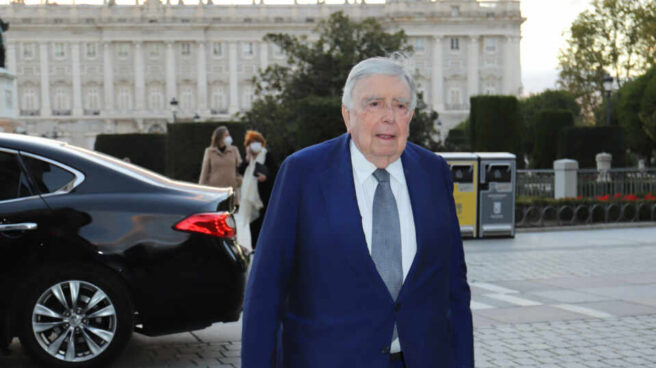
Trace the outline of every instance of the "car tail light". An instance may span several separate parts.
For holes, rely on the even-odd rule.
[[[230,238],[235,236],[236,232],[234,221],[229,212],[216,212],[214,213],[201,213],[192,215],[179,222],[173,227],[177,230],[188,232],[199,233],[217,237]]]

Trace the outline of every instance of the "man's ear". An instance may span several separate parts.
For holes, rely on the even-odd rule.
[[[348,108],[344,105],[342,105],[342,110],[341,108],[342,114],[342,116],[348,133],[349,132],[350,133],[351,124],[350,117],[350,112]]]

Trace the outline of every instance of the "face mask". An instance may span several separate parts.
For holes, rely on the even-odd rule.
[[[261,151],[262,147],[262,143],[260,142],[254,142],[249,145],[249,146],[252,152],[253,151],[254,153],[258,153]]]
[[[226,146],[230,146],[232,144],[233,140],[231,136],[228,136],[224,138],[224,143]]]

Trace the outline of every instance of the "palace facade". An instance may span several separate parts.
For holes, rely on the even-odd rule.
[[[520,29],[522,20],[519,1],[510,0],[492,1],[460,0],[410,1],[402,0],[378,4],[356,3],[326,3],[270,5],[257,2],[250,5],[228,5],[207,3],[192,5],[163,3],[159,0],[146,0],[144,4],[116,5],[111,0],[103,5],[24,5],[20,0],[8,5],[0,5],[1,18],[11,23],[11,30],[5,34],[7,49],[7,68],[16,78],[19,129],[29,134],[55,137],[85,147],[93,147],[97,133],[165,132],[167,122],[182,121],[230,120],[236,113],[250,108],[254,94],[251,79],[261,70],[273,63],[285,63],[285,56],[275,45],[263,42],[264,35],[270,32],[281,32],[317,38],[313,33],[317,22],[339,10],[356,20],[371,17],[378,19],[389,31],[404,29],[415,51],[406,64],[414,72],[425,102],[440,113],[436,123],[443,139],[449,130],[468,116],[469,96],[480,94],[502,94],[517,95],[521,94]],[[174,110],[171,102],[174,98],[178,103]]]

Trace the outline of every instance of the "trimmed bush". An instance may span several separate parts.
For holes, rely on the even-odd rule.
[[[473,151],[492,152],[511,152],[518,156],[518,164],[523,162],[522,157],[522,131],[521,120],[518,101],[516,97],[512,96],[473,96],[470,100],[471,105],[470,120],[470,138],[471,148]]]
[[[447,137],[445,140],[445,150],[453,152],[466,152],[471,151],[469,140],[468,132],[463,129],[451,129],[448,133]]]
[[[571,127],[562,129],[559,134],[558,145],[558,157],[578,160],[580,168],[596,168],[596,164],[595,157],[597,153],[606,152],[612,154],[612,167],[624,167],[626,147],[622,128],[617,126],[604,126],[600,127]]]
[[[574,119],[572,113],[566,110],[544,110],[538,113],[535,128],[534,146],[532,154],[533,158],[533,164],[535,168],[553,168],[553,161],[558,158],[557,143],[559,137],[559,133],[563,128],[574,127]]]
[[[97,136],[94,147],[95,150],[115,157],[121,159],[129,158],[130,162],[161,174],[165,174],[166,162],[166,135],[162,134],[101,134]]]
[[[243,141],[246,128],[244,124],[236,122],[212,122],[208,123],[182,123],[168,124],[166,164],[166,175],[173,179],[197,183],[199,178],[204,151],[210,144],[211,137],[214,130],[218,127],[223,125],[227,127],[233,139],[233,145],[238,146],[243,160],[244,156]]]

